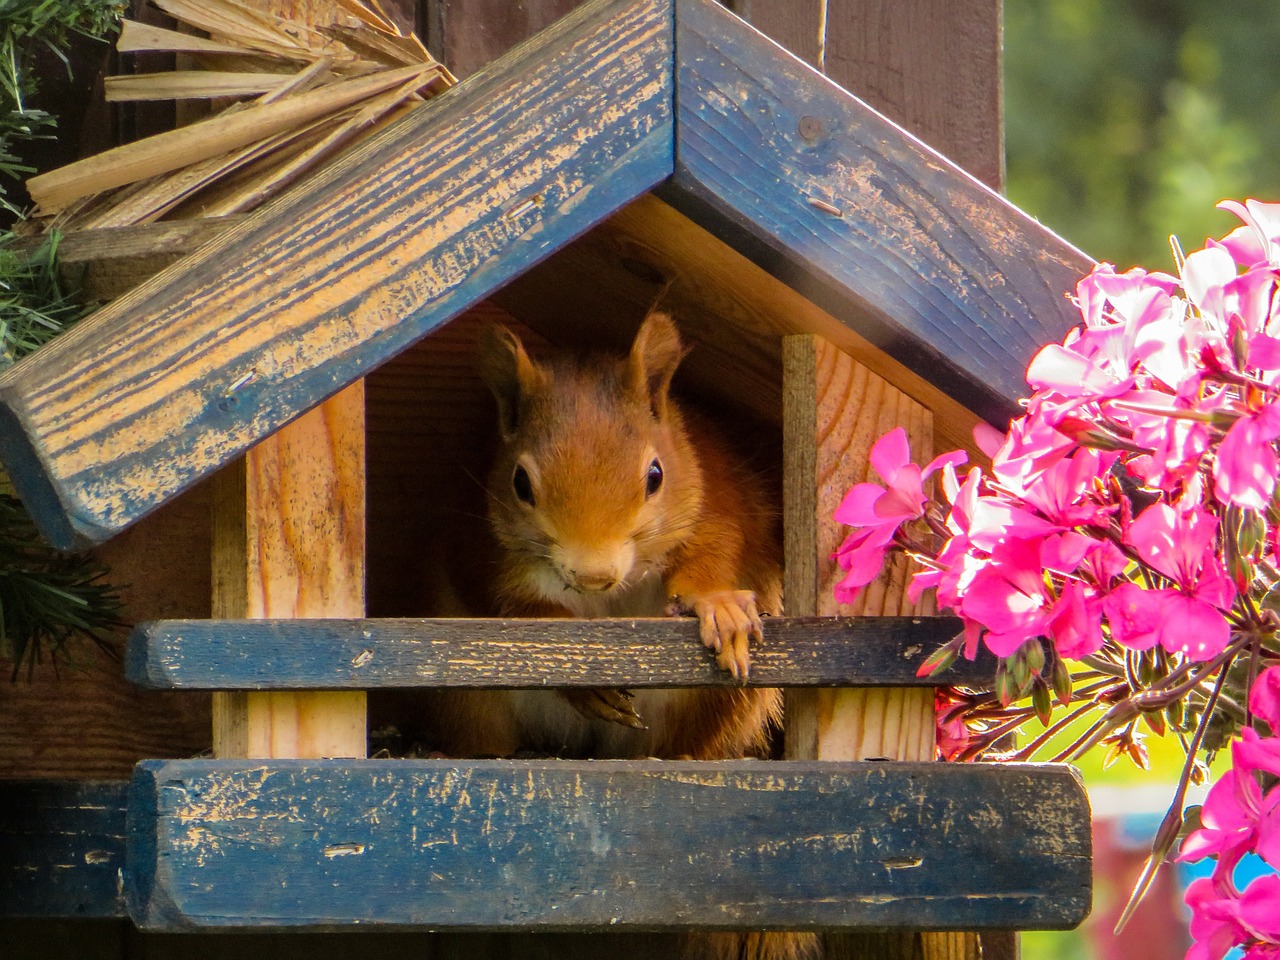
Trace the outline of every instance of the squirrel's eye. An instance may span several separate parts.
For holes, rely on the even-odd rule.
[[[518,499],[530,506],[535,506],[535,499],[530,477],[526,468],[521,465],[517,465],[512,478],[513,489]]]
[[[654,495],[662,485],[663,479],[663,472],[662,467],[658,459],[654,458],[648,468],[646,478],[646,497],[650,497]]]

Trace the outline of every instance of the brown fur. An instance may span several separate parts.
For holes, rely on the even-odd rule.
[[[665,314],[646,317],[628,358],[558,358],[535,364],[511,331],[498,327],[481,346],[480,369],[497,402],[500,445],[487,485],[489,522],[498,556],[482,564],[492,589],[480,613],[503,616],[554,617],[605,615],[656,616],[679,610],[700,615],[704,643],[717,647],[719,664],[738,675],[749,669],[748,641],[762,630],[758,614],[782,613],[780,546],[774,493],[763,480],[745,470],[710,423],[684,412],[668,394],[672,377],[685,352],[674,324]],[[740,687],[638,693],[636,702],[648,729],[636,730],[576,712],[552,691],[447,691],[437,697],[434,739],[443,751],[454,756],[503,756],[527,750],[571,756],[722,759],[761,754],[781,714],[781,691]],[[691,935],[682,954],[689,957],[779,960],[816,956],[816,939],[807,935],[752,934]],[[656,492],[645,488],[655,460],[663,476]],[[533,497],[521,497],[514,477],[523,470]]]

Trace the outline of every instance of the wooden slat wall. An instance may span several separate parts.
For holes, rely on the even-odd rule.
[[[1004,157],[1002,88],[1002,0],[735,0],[727,6],[806,62],[819,67],[819,40],[824,7],[826,20],[824,74],[997,190],[1003,187]]]
[[[75,642],[70,663],[57,669],[47,661],[37,666],[31,679],[0,677],[0,779],[37,778],[126,778],[136,761],[144,757],[183,757],[208,749],[210,742],[209,696],[144,691],[124,681],[121,662],[101,653],[87,642]],[[124,600],[123,618],[128,621],[157,616],[203,618],[210,613],[209,548],[210,485],[202,484],[98,550]],[[116,650],[123,653],[127,631],[120,630],[111,637]]]

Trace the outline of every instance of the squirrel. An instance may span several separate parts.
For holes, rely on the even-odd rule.
[[[776,499],[767,482],[746,469],[711,425],[671,397],[671,381],[686,352],[671,316],[654,310],[645,317],[626,358],[559,355],[535,362],[511,329],[494,324],[479,343],[479,371],[497,403],[499,445],[487,483],[487,519],[497,558],[484,568],[489,589],[486,614],[510,617],[639,617],[693,614],[700,620],[700,638],[730,675],[745,679],[750,667],[750,642],[762,640],[762,616],[782,613],[782,570]],[[727,759],[767,753],[769,732],[781,721],[782,691],[734,685],[690,690],[438,690],[433,741],[450,756],[509,756],[521,751],[570,757]],[[818,956],[818,939],[812,935],[753,932],[691,934],[682,939],[682,958],[788,960]]]
[[[487,484],[488,524],[498,557],[483,574],[490,588],[479,612],[474,601],[461,605],[468,613],[513,617],[645,617],[692,613],[699,617],[702,642],[717,653],[717,663],[735,677],[745,678],[750,666],[749,643],[762,638],[762,615],[781,614],[781,549],[768,484],[747,471],[708,422],[681,408],[670,395],[671,380],[685,352],[674,323],[665,312],[647,315],[626,358],[558,355],[536,363],[509,328],[493,324],[479,345],[480,374],[497,401],[499,446]],[[507,755],[520,751],[598,758],[658,758],[725,759],[761,754],[781,714],[781,693],[775,689],[728,686],[695,690],[575,691],[440,691],[440,717],[433,738],[448,755]]]

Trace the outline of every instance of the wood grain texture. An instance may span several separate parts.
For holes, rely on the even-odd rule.
[[[612,620],[514,620],[328,619],[324,620],[162,621],[139,625],[131,638],[125,672],[132,682],[154,689],[320,689],[461,686],[465,687],[706,686],[735,684],[699,643],[696,623],[690,619]],[[927,654],[957,633],[960,622],[949,618],[871,617],[853,618],[824,617],[808,619],[772,618],[766,624],[764,641],[753,654],[751,686],[927,686],[989,683],[995,664],[989,657],[959,662],[941,678],[918,678],[914,671]]]
[[[795,614],[875,617],[927,613],[926,609],[914,609],[906,594],[906,560],[899,558],[847,608],[836,604],[832,588],[842,574],[832,556],[846,532],[831,516],[846,491],[858,483],[879,481],[869,462],[870,450],[880,436],[899,425],[906,429],[917,459],[932,447],[932,417],[923,408],[820,337],[798,336],[784,339],[784,515],[787,609]],[[932,760],[934,751],[932,696],[926,691],[833,689],[788,695],[787,756],[794,759],[809,758],[851,760],[874,758]]]
[[[832,517],[845,492],[857,483],[881,481],[869,463],[870,450],[881,435],[897,427],[905,428],[916,461],[927,457],[932,446],[932,414],[830,343],[816,336],[795,336],[784,339],[784,515],[786,535],[786,593],[791,608],[824,615],[856,613],[868,618],[907,612],[919,614],[930,608],[913,605],[906,595],[906,560],[898,557],[860,595],[855,604],[841,608],[832,590],[841,572],[831,557],[846,532]],[[931,692],[882,687],[861,689],[787,690],[785,754],[789,759],[861,760],[874,758],[919,761],[934,759],[936,733]],[[892,960],[906,947],[928,956],[978,958],[981,952],[971,932],[846,937],[833,935],[826,939],[827,960]]]
[[[210,244],[117,301],[0,378],[0,454],[49,539],[61,545],[102,540],[391,356],[668,175],[672,164],[672,13],[666,0],[598,0],[571,15],[479,75],[370,138],[361,148]]]
[[[124,866],[126,781],[0,781],[0,917],[62,917],[99,918],[125,915],[119,884],[119,872]]]
[[[760,265],[857,330],[862,336],[994,423],[1015,412],[1015,400],[1026,392],[1022,371],[1040,345],[1060,337],[1073,321],[1065,295],[1091,266],[1089,259],[946,160],[712,2],[677,0],[677,174],[660,195]]]
[[[130,790],[126,897],[134,920],[148,930],[256,927],[430,926],[434,928],[643,929],[770,927],[1062,927],[1079,922],[1089,905],[1089,807],[1078,777],[1069,768],[1011,765],[875,764],[644,761],[636,762],[274,761],[270,762],[182,761],[140,764]]]
[[[365,609],[365,460],[363,383],[357,383],[259,444],[219,477],[213,524],[213,610],[216,615],[240,618],[362,616]],[[223,757],[364,757],[367,743],[365,693],[322,691],[215,695],[213,701],[213,744],[215,755]],[[240,647],[241,655],[253,656],[252,647]]]
[[[1002,189],[1004,162],[1001,53],[1002,15],[1000,0],[788,0],[738,0],[733,9],[758,29],[994,189]]]

